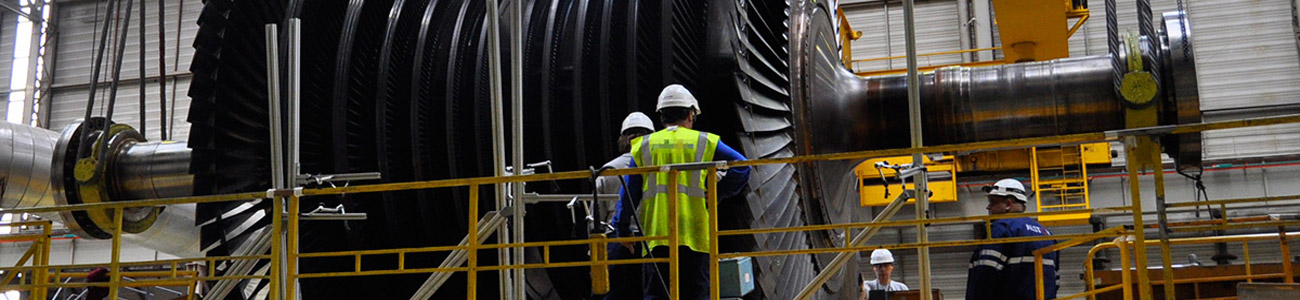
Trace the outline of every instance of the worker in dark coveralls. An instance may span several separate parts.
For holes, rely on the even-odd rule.
[[[1005,300],[1029,300],[1036,299],[1035,258],[1032,251],[1055,244],[1054,240],[982,245],[971,256],[965,299],[970,300],[1000,299]],[[1029,193],[1021,182],[1015,179],[1003,179],[983,189],[987,192],[988,205],[986,208],[991,215],[1021,213],[1025,211]],[[1040,236],[1051,236],[1050,232],[1034,219],[1026,217],[994,220],[991,225],[991,234],[993,239],[1004,238]],[[1059,279],[1057,268],[1059,261],[1059,253],[1054,252],[1043,255],[1043,274],[1046,300],[1056,298]]]

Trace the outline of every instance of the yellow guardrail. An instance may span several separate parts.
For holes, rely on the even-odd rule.
[[[1084,277],[1086,285],[1086,292],[1066,297],[1058,298],[1058,300],[1087,296],[1091,299],[1095,299],[1095,295],[1108,292],[1122,288],[1124,300],[1132,299],[1130,273],[1131,268],[1128,253],[1132,250],[1131,236],[1123,236],[1111,242],[1098,244],[1092,247],[1087,253],[1085,259]],[[1168,240],[1169,245],[1183,245],[1238,242],[1242,243],[1244,259],[1245,275],[1231,275],[1200,278],[1174,279],[1173,284],[1188,283],[1244,280],[1251,283],[1254,279],[1293,278],[1294,274],[1291,267],[1290,259],[1284,255],[1283,262],[1283,272],[1271,274],[1253,274],[1252,269],[1249,241],[1279,240],[1282,253],[1289,253],[1288,240],[1300,237],[1300,233],[1290,233],[1283,231],[1276,235],[1272,234],[1256,234],[1248,235],[1177,238]],[[1093,259],[1099,251],[1107,249],[1120,249],[1121,275],[1122,283],[1096,289]],[[1166,284],[1166,279],[1149,282],[1153,285],[1160,284]]]
[[[41,213],[109,209],[114,211],[112,248],[109,270],[120,270],[123,266],[167,264],[173,268],[165,278],[122,282],[123,272],[110,272],[110,283],[66,283],[50,282],[49,271],[103,265],[49,265],[48,260],[48,241],[31,255],[37,259],[35,264],[16,266],[7,270],[38,274],[32,282],[0,285],[0,289],[28,290],[38,294],[47,288],[101,286],[109,287],[114,298],[120,286],[191,286],[201,281],[247,279],[270,280],[269,295],[278,295],[282,288],[292,300],[297,279],[310,278],[441,272],[475,272],[535,268],[566,267],[603,267],[617,264],[668,263],[672,298],[678,298],[676,247],[681,244],[675,234],[659,237],[594,238],[574,240],[499,244],[478,244],[479,186],[496,184],[561,180],[587,179],[592,175],[587,170],[516,176],[467,178],[326,188],[291,189],[206,196],[10,209],[5,213]],[[301,197],[410,190],[469,187],[468,245],[464,246],[445,246],[354,251],[299,253],[297,234],[289,234],[282,247],[280,234],[272,234],[271,254],[261,255],[190,258],[144,262],[121,262],[122,213],[125,208],[253,200],[272,197],[272,231],[298,232],[299,220],[297,213],[284,215],[284,211],[298,212]],[[1050,145],[1067,145],[1120,140],[1125,137],[1162,135],[1300,122],[1300,115],[1283,116],[1172,126],[1161,126],[1128,130],[884,150],[876,150],[730,162],[714,162],[608,170],[602,175],[635,175],[666,172],[670,182],[683,171],[700,170],[714,171],[731,167],[802,163],[906,155],[917,153],[941,153],[1019,148]],[[917,248],[967,246],[983,244],[1066,239],[1070,243],[1119,235],[1122,229],[1112,229],[1096,233],[1039,237],[988,239],[794,250],[774,250],[720,254],[716,243],[710,243],[712,296],[717,296],[717,260],[730,257],[852,252],[883,248]],[[710,235],[714,241],[723,236],[805,231],[864,228],[995,220],[1005,218],[1087,212],[1122,211],[1133,214],[1135,220],[1141,220],[1142,210],[1139,201],[1131,206],[993,216],[976,216],[865,223],[814,225],[797,227],[724,230],[717,230],[717,211],[711,209]],[[554,261],[549,258],[550,246],[590,245],[593,252],[605,251],[601,246],[613,242],[633,242],[651,240],[667,241],[670,246],[670,257],[653,259]],[[404,262],[394,269],[369,270],[354,266],[353,270],[340,272],[299,273],[297,258],[350,257],[360,262],[366,255],[395,254]],[[543,263],[479,266],[476,250],[540,247],[547,254]],[[450,268],[406,268],[403,257],[412,253],[445,252],[467,249],[468,259],[466,266]],[[231,260],[269,260],[272,268],[268,275],[240,275],[214,276],[217,262]],[[1214,230],[1227,228],[1300,225],[1292,220],[1175,228],[1183,230]],[[676,185],[669,185],[670,232],[676,232]],[[179,271],[181,264],[206,263],[210,272],[203,276]],[[709,207],[717,207],[716,178],[711,176],[707,183]],[[471,299],[476,297],[477,276],[468,276],[467,293]],[[1147,251],[1139,246],[1133,250],[1141,256]],[[1150,284],[1141,272],[1138,283]],[[1139,234],[1134,242],[1141,246],[1144,240]],[[43,236],[34,238],[48,240],[48,230]],[[281,252],[287,260],[281,262]]]

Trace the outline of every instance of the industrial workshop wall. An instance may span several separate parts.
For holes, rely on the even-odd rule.
[[[158,140],[160,119],[164,109],[159,107],[160,93],[165,93],[168,133],[172,139],[185,140],[189,131],[189,124],[186,120],[191,99],[187,95],[191,75],[189,67],[194,51],[193,43],[198,29],[197,20],[203,5],[201,0],[144,0],[135,2],[127,35],[121,78],[113,120],[140,128],[139,98],[140,88],[138,69],[139,59],[139,5],[145,5],[146,70],[145,91],[147,103],[147,128],[141,131],[150,140]],[[48,60],[53,62],[45,75],[53,78],[50,102],[41,108],[48,113],[48,122],[42,122],[42,126],[57,131],[76,120],[84,117],[96,53],[107,10],[107,1],[56,1],[54,7],[54,36]],[[110,31],[105,67],[101,69],[94,115],[102,115],[105,111],[111,74],[111,60],[116,41]],[[158,1],[165,2],[164,24],[166,49],[166,86],[160,88]],[[117,16],[114,22],[125,16]]]
[[[3,95],[7,95],[9,91],[15,89],[11,85],[11,75],[15,38],[19,15],[8,13],[0,14],[0,91],[4,91]],[[0,121],[4,120],[8,113],[9,101],[7,97],[0,101],[6,104],[0,106]]]

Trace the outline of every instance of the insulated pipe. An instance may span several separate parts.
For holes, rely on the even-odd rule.
[[[60,136],[58,132],[0,121],[0,149],[7,149],[0,152],[0,208],[7,209],[55,206],[66,202],[65,190],[61,183],[64,179],[56,169],[56,162],[62,161],[57,152]],[[129,143],[112,149],[114,154],[105,170],[110,170],[110,199],[114,201],[188,196],[192,194],[193,179],[189,172],[190,152],[185,143],[171,142],[151,142],[147,143]],[[198,229],[194,224],[194,204],[171,206],[162,210],[149,228],[135,234],[128,234],[122,237],[126,242],[181,257],[201,257],[198,247]],[[76,217],[70,220],[57,213],[37,215],[72,228],[82,228],[88,224],[77,224]],[[95,238],[79,231],[81,237]],[[147,214],[148,209],[136,210]]]
[[[51,179],[51,169],[55,145],[59,136],[57,132],[6,122],[0,122],[0,208],[7,209],[41,206],[52,206],[56,204]],[[49,214],[42,217],[50,218]]]

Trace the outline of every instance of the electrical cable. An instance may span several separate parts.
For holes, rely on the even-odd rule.
[[[1186,178],[1194,181],[1194,197],[1195,195],[1194,202],[1209,201],[1209,197],[1204,184],[1202,176],[1204,170],[1196,172],[1196,174],[1189,174],[1180,169],[1177,169],[1176,173]],[[1200,206],[1198,205],[1195,209],[1195,215],[1198,219],[1200,216]],[[1207,211],[1213,209],[1207,205],[1206,207]]]
[[[166,88],[167,84],[166,43],[166,36],[165,17],[166,13],[165,6],[166,1],[158,1],[158,37],[159,43],[158,47],[159,55],[159,76],[160,116],[159,123],[160,133],[159,140],[170,140],[168,133],[167,102]],[[143,12],[142,14],[142,23],[143,21]]]
[[[113,78],[110,84],[109,96],[107,100],[107,111],[105,114],[105,121],[101,126],[102,133],[98,137],[98,152],[101,158],[105,156],[108,150],[109,138],[109,129],[114,111],[118,86],[120,82],[121,69],[124,59],[127,37],[134,0],[127,0],[126,13],[125,17],[122,21],[122,27],[119,31],[121,37],[117,39],[118,45],[116,51],[113,73]],[[96,169],[96,174],[102,174],[106,162],[95,163]]]
[[[112,17],[106,17],[103,22],[103,27],[100,31],[100,36],[97,42],[99,46],[95,51],[95,60],[92,66],[92,76],[89,87],[89,95],[81,127],[86,130],[80,138],[84,139],[88,136],[91,122],[92,113],[94,109],[98,84],[103,63],[103,58],[107,49],[108,36],[110,29]],[[105,14],[111,14],[116,10],[116,6],[117,0],[109,1]],[[76,159],[86,157],[86,147],[78,147]],[[96,22],[99,15],[99,8],[97,3],[96,8]]]
[[[139,80],[138,84],[139,90],[139,131],[144,139],[148,141],[147,124],[147,118],[146,81],[147,74],[146,67],[146,32],[145,27],[147,7],[143,2],[139,9],[140,17],[138,21],[138,45],[139,49],[138,58],[138,70]]]
[[[668,286],[657,263],[649,263],[655,270],[655,274],[666,294],[672,293],[668,290]],[[646,255],[650,257],[650,259],[655,259],[653,252],[649,248],[646,241],[639,242],[641,249],[644,249]],[[639,220],[638,213],[631,213],[634,224],[636,224],[638,228],[642,228],[642,224]],[[628,191],[628,186],[624,177],[625,176],[617,176],[619,179],[624,191]],[[602,167],[602,173],[604,168],[614,168],[612,167]],[[631,235],[635,236],[635,233]],[[715,240],[710,242],[716,242]]]

